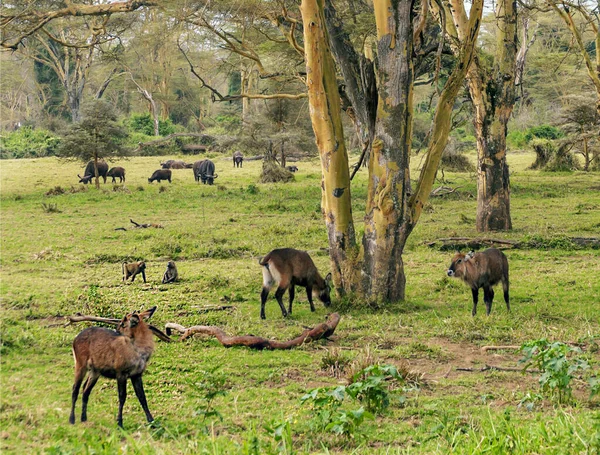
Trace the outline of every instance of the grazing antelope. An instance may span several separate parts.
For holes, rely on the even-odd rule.
[[[142,377],[154,348],[153,334],[144,320],[150,318],[156,309],[155,306],[139,314],[135,312],[127,314],[119,324],[116,331],[105,328],[95,327],[88,328],[79,333],[73,343],[73,352],[75,360],[75,378],[72,390],[72,403],[69,423],[75,424],[75,407],[81,384],[88,370],[89,374],[83,389],[81,422],[85,422],[87,418],[87,407],[89,396],[98,379],[101,375],[105,377],[117,380],[119,403],[117,422],[119,427],[123,428],[122,419],[122,413],[127,393],[127,378],[131,379],[135,393],[146,415],[148,422],[152,422],[153,418],[148,408],[142,381]]]
[[[499,249],[491,248],[481,252],[470,252],[465,255],[459,252],[453,257],[451,265],[447,272],[448,276],[460,278],[471,287],[473,302],[472,315],[475,316],[478,299],[478,292],[481,287],[484,291],[484,300],[486,307],[486,312],[489,317],[491,311],[494,294],[492,287],[501,281],[503,286],[504,298],[508,312],[510,311],[509,296],[509,272],[508,261],[505,255]]]
[[[259,263],[262,267],[263,277],[263,286],[261,294],[261,310],[260,315],[261,319],[265,319],[265,305],[269,292],[273,285],[278,285],[275,295],[284,317],[292,313],[292,306],[296,285],[305,287],[311,311],[315,311],[312,298],[314,291],[327,308],[330,304],[330,288],[331,272],[324,280],[319,273],[313,261],[307,252],[289,248],[271,250]],[[287,313],[282,300],[282,297],[286,290],[289,290],[289,310]]]

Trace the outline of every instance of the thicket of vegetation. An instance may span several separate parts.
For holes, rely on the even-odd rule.
[[[0,24],[0,167],[2,242],[0,261],[1,450],[10,453],[382,453],[600,453],[599,280],[600,178],[600,24],[597,4],[584,1],[388,0],[373,2],[339,0],[265,1],[129,0],[105,2],[29,0],[3,3]],[[87,423],[67,426],[72,375],[71,342],[83,326],[64,326],[65,316],[79,312],[112,319],[156,304],[155,324],[216,325],[232,336],[251,333],[272,340],[288,340],[323,321],[326,309],[309,312],[300,293],[292,316],[283,320],[273,298],[268,301],[266,322],[259,319],[261,275],[257,259],[278,246],[308,250],[322,272],[332,274],[333,310],[342,315],[334,336],[287,351],[257,352],[239,347],[226,349],[215,340],[199,336],[173,343],[160,342],[143,380],[155,422],[146,426],[133,396],[126,403],[124,431],[115,429],[115,383],[94,388]],[[446,273],[452,248],[482,248],[490,244],[503,247],[510,263],[511,312],[506,312],[498,290],[491,316],[470,316],[471,291]],[[169,183],[148,183],[148,178],[164,159],[160,155],[190,162],[209,157],[216,164],[215,185],[198,184],[191,169],[173,169]],[[126,169],[126,182],[102,184],[97,176],[95,189],[74,183],[85,162],[105,160]],[[122,283],[121,263],[145,260],[149,283]],[[167,261],[176,261],[181,279],[165,286],[160,280]],[[232,167],[232,152],[245,154],[244,167]]]

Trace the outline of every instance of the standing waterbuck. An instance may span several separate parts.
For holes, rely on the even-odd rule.
[[[448,276],[460,278],[471,287],[473,302],[472,315],[475,316],[478,299],[479,288],[483,288],[487,316],[491,312],[494,293],[492,287],[501,281],[503,286],[504,298],[508,311],[510,311],[509,296],[509,272],[508,261],[505,255],[499,249],[491,248],[481,252],[470,252],[465,255],[459,252],[453,257],[452,262],[447,272]]]
[[[89,370],[89,374],[83,389],[81,422],[85,422],[87,418],[87,407],[89,396],[98,379],[101,375],[105,377],[117,380],[119,403],[117,422],[119,426],[123,428],[122,413],[127,393],[127,379],[130,378],[136,395],[146,415],[148,422],[152,422],[153,418],[148,408],[142,381],[142,377],[154,348],[153,334],[144,320],[150,318],[156,309],[155,306],[141,313],[134,312],[127,314],[119,324],[116,331],[105,328],[95,327],[88,328],[79,333],[73,343],[73,353],[75,360],[75,378],[72,390],[72,403],[69,423],[75,424],[75,407],[82,381]]]
[[[261,294],[261,308],[260,315],[261,319],[265,319],[265,305],[270,289],[277,284],[276,297],[284,317],[292,313],[292,306],[296,285],[305,287],[311,311],[315,311],[312,298],[314,292],[327,308],[330,304],[330,288],[331,272],[324,280],[320,275],[313,261],[307,252],[289,248],[273,250],[258,262],[262,266],[263,280],[263,286]],[[287,313],[282,300],[282,297],[286,290],[289,290],[289,310]]]

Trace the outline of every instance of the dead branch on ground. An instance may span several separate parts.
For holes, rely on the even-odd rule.
[[[269,340],[265,338],[252,335],[236,336],[228,336],[222,329],[212,326],[194,326],[186,328],[179,324],[173,323],[167,323],[165,327],[166,334],[170,334],[173,329],[182,334],[181,342],[197,333],[213,336],[225,347],[242,346],[260,350],[267,349],[271,350],[278,349],[290,349],[301,345],[308,342],[330,337],[334,332],[340,320],[340,315],[337,313],[331,313],[326,322],[322,323],[311,329],[304,330],[302,334],[292,340],[286,341]]]
[[[507,345],[503,346],[484,346],[480,349],[484,352],[490,351],[493,350],[516,350],[521,348],[521,346],[513,345]]]
[[[526,369],[514,367],[504,367],[485,364],[485,366],[480,368],[466,368],[456,367],[456,371],[475,372],[496,371],[519,372],[535,373],[539,373],[542,371],[531,369]]]

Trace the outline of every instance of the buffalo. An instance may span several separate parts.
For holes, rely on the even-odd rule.
[[[108,171],[107,176],[112,178],[112,183],[116,183],[116,178],[119,178],[119,183],[125,182],[125,169],[122,167],[113,167]]]
[[[156,170],[148,180],[149,183],[152,183],[154,181],[158,181],[159,183],[163,180],[168,180],[170,184],[171,182],[172,171],[169,169],[158,169],[160,170]]]
[[[197,182],[201,180],[203,184],[209,183],[207,184],[212,185],[214,181],[218,176],[215,172],[215,166],[213,162],[208,159],[204,159],[206,160],[201,160],[194,163],[193,168],[194,177]]]
[[[233,163],[234,167],[243,167],[243,156],[242,152],[238,151],[237,151],[233,153]]]
[[[186,164],[184,161],[180,160],[168,160],[163,163],[161,163],[162,168],[165,169],[182,169],[191,167],[191,165]]]
[[[78,176],[80,179],[79,183],[87,184],[91,182],[91,181],[95,176],[95,170],[94,161],[89,161],[86,166],[84,171],[84,175],[82,178],[78,173]],[[97,167],[98,169],[98,176],[103,177],[104,183],[106,183],[108,170],[108,164],[103,161],[98,161]]]
[[[287,166],[286,169],[287,170],[290,172],[294,173],[298,171],[298,167],[296,166]]]

